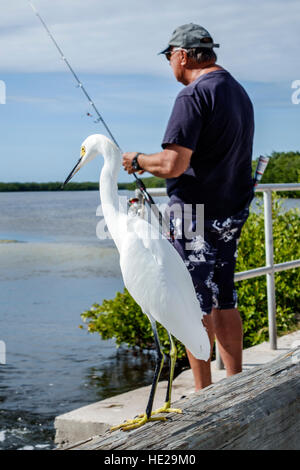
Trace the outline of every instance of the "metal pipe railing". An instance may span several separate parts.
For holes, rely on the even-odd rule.
[[[261,267],[242,272],[236,273],[234,278],[236,282],[247,279],[263,275],[266,275],[267,281],[268,322],[270,348],[274,350],[277,349],[276,313],[275,274],[277,272],[300,267],[300,259],[285,262],[278,264],[274,264],[273,233],[272,208],[272,191],[289,191],[300,190],[300,183],[277,183],[272,184],[260,184],[255,187],[255,192],[264,192],[264,213],[266,266]],[[155,197],[167,196],[166,188],[152,188],[147,191]],[[217,368],[224,369],[217,346],[216,351]]]

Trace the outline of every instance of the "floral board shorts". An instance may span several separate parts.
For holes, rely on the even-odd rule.
[[[230,217],[215,219],[204,219],[203,235],[197,235],[190,239],[185,238],[182,228],[183,222],[182,220],[171,218],[171,228],[175,236],[171,242],[184,261],[191,275],[198,299],[202,310],[205,314],[209,314],[213,307],[219,309],[231,309],[237,307],[237,295],[234,284],[234,276],[237,254],[237,247],[242,228],[249,215],[249,207]],[[191,215],[189,223],[194,231],[195,217]]]

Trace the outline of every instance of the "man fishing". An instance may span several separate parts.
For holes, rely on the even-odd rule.
[[[123,165],[128,174],[147,171],[156,176],[166,178],[167,191],[171,204],[190,204],[195,210],[196,204],[204,204],[204,233],[189,240],[185,238],[184,229],[185,218],[173,220],[173,225],[176,229],[174,246],[180,254],[191,274],[202,311],[206,314],[204,320],[212,345],[216,336],[228,377],[242,371],[242,356],[243,334],[241,317],[237,307],[237,298],[234,283],[234,274],[237,252],[237,245],[241,230],[249,214],[248,206],[253,196],[253,185],[251,165],[254,128],[253,106],[245,90],[227,71],[216,63],[215,44],[210,34],[201,26],[191,23],[179,27],[174,31],[166,49],[161,52],[168,60],[176,80],[185,85],[176,98],[162,143],[163,151],[150,155],[130,151],[123,155]],[[191,353],[187,351],[195,382],[196,391],[212,384],[210,363],[196,359]],[[194,209],[190,220],[191,228],[195,229],[196,219]]]

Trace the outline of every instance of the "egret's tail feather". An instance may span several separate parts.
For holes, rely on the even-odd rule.
[[[193,328],[190,329],[190,333],[187,337],[181,333],[183,331],[176,332],[171,329],[171,333],[189,349],[195,358],[206,361],[210,358],[211,348],[210,341],[208,335],[204,326],[197,324],[199,325],[193,325]]]

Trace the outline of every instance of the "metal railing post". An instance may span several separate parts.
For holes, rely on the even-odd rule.
[[[264,191],[264,214],[265,236],[265,243],[266,263],[267,267],[271,268],[270,272],[266,274],[267,282],[267,293],[268,315],[269,336],[270,348],[274,350],[277,349],[277,340],[276,317],[275,283],[274,270],[273,236],[272,221],[272,194],[271,190],[266,190],[268,191]]]

